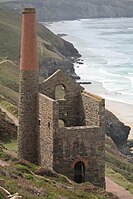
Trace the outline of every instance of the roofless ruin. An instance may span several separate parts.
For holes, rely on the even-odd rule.
[[[43,82],[39,85],[38,78],[38,60],[37,45],[35,8],[25,8],[22,14],[22,38],[21,49],[20,72],[20,85],[19,116],[18,141],[18,155],[19,157],[39,165],[48,167],[67,176],[71,179],[78,183],[88,181],[96,185],[103,187],[105,187],[105,110],[104,98],[103,100],[102,98],[87,92],[69,76],[65,74],[60,70],[58,70]],[[62,100],[58,98],[56,92],[58,87],[62,88],[64,96]]]

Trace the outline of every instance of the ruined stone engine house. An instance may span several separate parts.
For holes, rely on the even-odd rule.
[[[20,68],[20,89],[19,112],[18,144],[18,153],[19,157],[38,164],[52,169],[67,176],[71,179],[78,183],[88,181],[96,185],[103,187],[105,186],[105,109],[104,99],[83,90],[84,89],[69,76],[65,74],[60,70],[58,70],[48,78],[40,84],[38,82],[38,63],[36,38],[35,15],[35,9],[31,8],[25,8],[23,12],[22,27],[22,40]],[[57,95],[57,88],[60,87],[64,97],[60,99]]]

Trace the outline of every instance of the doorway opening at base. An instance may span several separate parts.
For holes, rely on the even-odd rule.
[[[80,183],[85,182],[85,166],[84,162],[80,161],[76,163],[74,167],[74,180],[76,183]]]

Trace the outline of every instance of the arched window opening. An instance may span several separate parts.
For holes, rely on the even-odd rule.
[[[57,87],[56,85],[55,92],[55,100],[61,99],[65,99],[65,95],[66,95],[65,91],[65,87],[62,85],[58,85]]]
[[[80,161],[76,163],[74,167],[74,180],[76,183],[80,183],[85,182],[85,164],[81,161]]]
[[[60,119],[59,120],[59,126],[60,128],[65,127],[64,121]]]

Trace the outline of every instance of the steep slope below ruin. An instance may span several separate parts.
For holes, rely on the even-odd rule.
[[[129,147],[128,149],[127,142],[128,136],[130,132],[130,127],[125,124],[118,119],[113,113],[107,110],[105,112],[105,116],[106,120],[105,118],[106,124],[105,122],[106,130],[106,135],[110,137],[114,142],[118,148],[123,154],[128,155],[133,155],[130,152]]]

